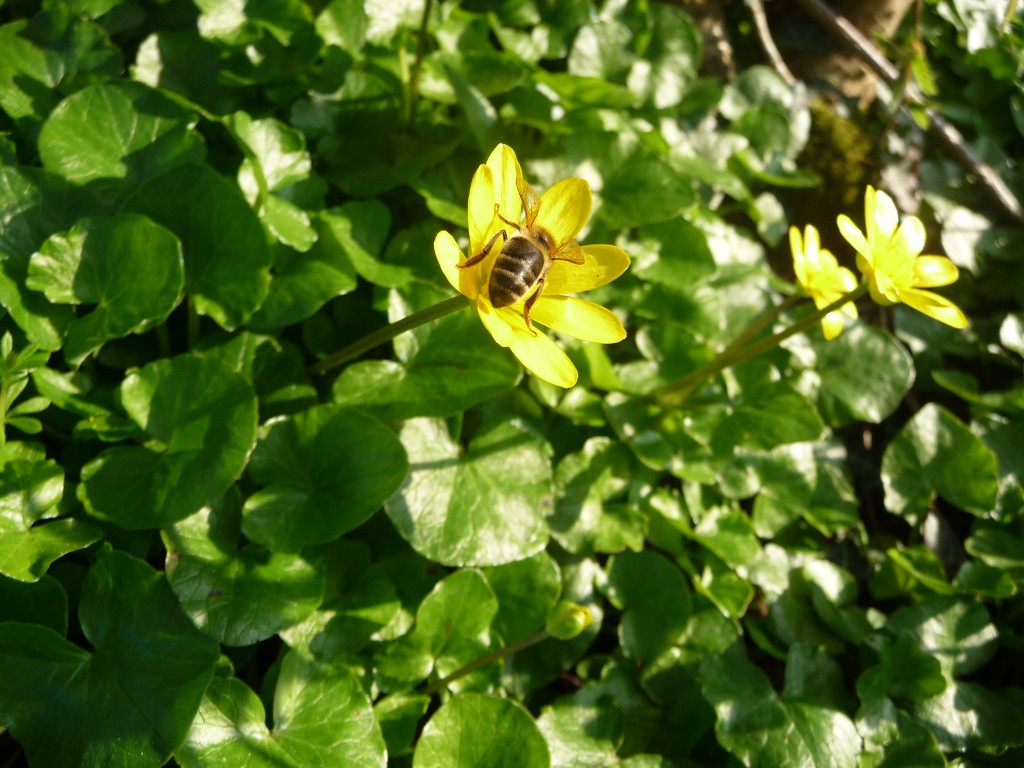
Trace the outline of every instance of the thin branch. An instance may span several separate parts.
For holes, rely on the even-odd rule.
[[[1011,217],[1019,224],[1024,224],[1024,208],[993,168],[978,157],[957,129],[932,108],[925,106],[926,100],[913,83],[908,83],[906,90],[907,101],[924,107],[932,133],[958,161],[977,177],[991,198],[1007,216]],[[853,48],[872,70],[892,86],[899,78],[898,70],[852,23],[835,13],[820,0],[796,0],[800,6],[832,35]]]
[[[780,76],[785,80],[788,85],[793,86],[797,85],[797,80],[789,69],[774,42],[767,20],[762,0],[747,0],[747,4],[750,9],[753,18],[756,31],[761,44],[773,67]]]

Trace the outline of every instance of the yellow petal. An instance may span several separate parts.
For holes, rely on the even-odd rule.
[[[874,245],[882,245],[884,241],[889,240],[899,225],[899,216],[898,211],[891,197],[885,192],[868,186],[866,196],[866,214],[867,236],[868,242]]]
[[[797,227],[791,226],[789,230],[789,238],[792,254],[794,271],[796,279],[799,285],[806,288],[807,282],[806,260],[802,238],[800,233]]]
[[[916,289],[908,289],[902,296],[903,302],[914,309],[930,317],[954,328],[961,329],[967,327],[968,323],[966,318],[962,311],[950,300],[933,292]]]
[[[540,378],[552,384],[566,388],[572,387],[576,383],[578,376],[575,366],[561,348],[545,335],[539,332],[535,335],[523,331],[515,333],[511,349],[513,353],[527,369]]]
[[[841,234],[855,250],[870,262],[873,262],[870,246],[864,234],[858,226],[847,215],[843,214],[838,216],[837,220],[837,224]]]
[[[549,270],[544,291],[546,295],[556,295],[583,292],[605,285],[618,277],[628,268],[630,261],[628,254],[621,248],[611,245],[586,245],[581,248],[585,260],[583,264],[577,265],[567,261],[555,261]]]
[[[917,278],[916,287],[926,288],[943,286],[951,284],[958,279],[958,270],[955,264],[948,258],[939,256],[925,255],[917,258],[914,263],[914,271]]]
[[[590,186],[585,180],[577,178],[563,179],[546,191],[542,196],[539,203],[539,212],[535,224],[548,230],[556,243],[560,245],[576,237],[590,216],[592,205],[592,196]]]
[[[613,312],[595,303],[576,298],[563,296],[546,296],[542,295],[531,310],[531,319],[547,327],[585,341],[607,344],[624,340],[626,332],[618,318]]]
[[[521,168],[513,149],[505,144],[498,144],[489,157],[486,164],[492,173],[494,196],[492,207],[493,213],[493,203],[497,203],[499,207],[499,213],[508,220],[518,222],[522,213],[522,203],[518,192],[517,181],[522,175]]]
[[[435,256],[444,275],[450,284],[457,290],[464,292],[460,284],[463,276],[456,266],[463,258],[462,252],[453,236],[448,231],[440,231],[435,238],[434,245]]]
[[[470,256],[477,255],[487,241],[493,234],[494,225],[497,220],[494,215],[495,191],[493,172],[488,166],[480,165],[477,170],[471,182],[468,204],[468,229],[470,237]]]
[[[489,301],[481,295],[477,300],[477,309],[482,323],[498,344],[504,347],[510,347],[513,342],[514,329],[502,316],[499,310],[495,310]]]
[[[906,216],[900,224],[897,234],[897,239],[903,246],[906,250],[906,255],[916,257],[923,249],[926,243],[926,232],[923,224],[917,217],[911,216]]]
[[[830,341],[839,336],[844,328],[844,321],[842,313],[837,310],[826,315],[821,322],[825,339]]]

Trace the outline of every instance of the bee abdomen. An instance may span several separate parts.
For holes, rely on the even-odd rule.
[[[489,292],[492,305],[497,308],[509,306],[521,299],[536,285],[544,270],[544,258],[541,252],[525,238],[513,237],[508,241],[496,260],[489,279]]]

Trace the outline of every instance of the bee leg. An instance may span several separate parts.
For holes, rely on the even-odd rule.
[[[537,332],[533,329],[529,314],[532,307],[539,297],[543,289],[546,278],[542,277],[538,282],[537,288],[524,304],[523,311],[524,320],[528,331],[536,337]]]
[[[484,259],[492,249],[499,237],[501,237],[504,243],[507,239],[508,235],[504,229],[497,232],[488,242],[484,247],[480,253],[470,258],[463,262],[456,264],[457,268],[462,269],[475,265]]]
[[[516,223],[511,221],[502,216],[499,212],[500,205],[497,202],[495,205],[495,216],[507,225],[512,227],[518,231],[521,227]]]

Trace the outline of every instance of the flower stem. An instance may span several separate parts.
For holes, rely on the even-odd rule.
[[[309,370],[314,374],[321,374],[363,354],[405,332],[469,306],[471,302],[461,294],[414,313],[384,327],[376,330],[335,353],[312,365]]]
[[[507,646],[492,651],[478,658],[447,676],[427,686],[423,691],[428,695],[432,695],[456,680],[505,657],[534,645],[549,637],[549,633],[545,629],[533,634],[512,643]]]
[[[705,365],[660,390],[657,395],[658,402],[666,406],[681,406],[698,386],[708,378],[729,367],[775,348],[783,341],[814,326],[830,313],[859,298],[867,292],[869,286],[865,283],[825,307],[801,317],[786,329],[744,347],[743,343],[768,324],[786,305],[786,301],[775,310],[771,310],[752,324],[748,329]]]

